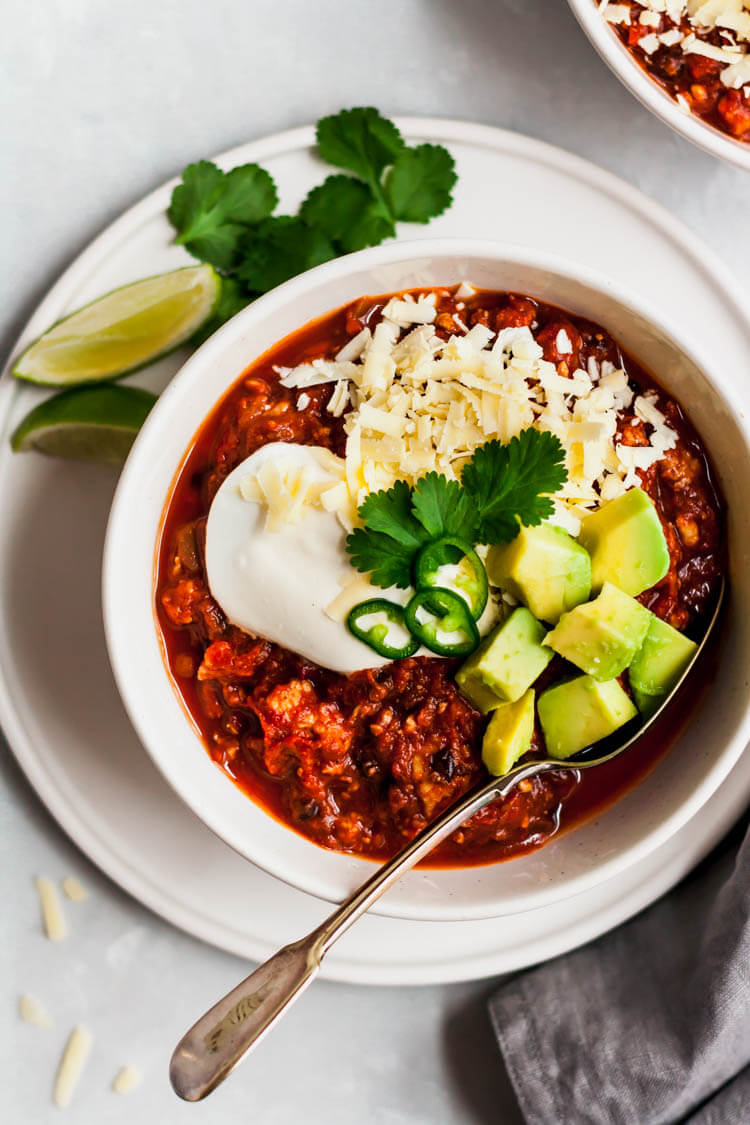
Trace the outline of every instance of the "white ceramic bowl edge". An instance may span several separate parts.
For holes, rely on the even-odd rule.
[[[120,692],[142,742],[177,793],[216,834],[255,863],[300,889],[330,900],[340,900],[373,870],[367,861],[322,850],[273,820],[231,784],[210,760],[168,678],[157,636],[153,603],[154,554],[164,503],[182,457],[208,411],[258,355],[307,321],[364,293],[469,280],[486,287],[524,291],[602,323],[686,405],[713,455],[729,505],[734,604],[717,682],[676,747],[647,779],[603,815],[527,857],[491,867],[410,872],[380,903],[381,912],[397,917],[450,920],[515,913],[575,895],[637,862],[677,831],[711,795],[741,753],[748,736],[748,672],[750,665],[750,531],[732,514],[742,511],[742,482],[750,472],[750,438],[745,417],[749,404],[723,371],[715,371],[650,308],[609,281],[558,258],[511,246],[464,240],[425,241],[384,246],[326,264],[281,286],[238,315],[190,358],[161,399],[141,432],[121,477],[112,511],[105,549],[103,597],[108,647]]]

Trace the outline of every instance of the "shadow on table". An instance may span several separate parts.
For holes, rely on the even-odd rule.
[[[493,1033],[487,1009],[487,1001],[499,984],[497,980],[490,982],[468,1000],[464,1000],[447,1018],[443,1030],[443,1047],[446,1077],[454,1088],[456,1097],[465,1102],[466,1116],[461,1120],[479,1125],[525,1125]]]

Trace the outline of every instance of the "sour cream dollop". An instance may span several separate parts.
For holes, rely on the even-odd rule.
[[[286,466],[308,467],[314,481],[337,481],[325,465],[320,448],[288,443],[271,443],[260,448],[233,470],[220,487],[210,507],[206,531],[206,568],[210,591],[231,623],[250,633],[264,637],[323,666],[344,674],[388,663],[351,634],[345,624],[333,620],[324,612],[355,574],[345,549],[346,532],[335,513],[307,506],[302,520],[283,524],[275,531],[266,530],[266,503],[244,499],[240,484],[255,475],[269,459],[282,469]],[[375,595],[389,597],[388,591],[373,591]]]

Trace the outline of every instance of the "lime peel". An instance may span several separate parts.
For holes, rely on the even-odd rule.
[[[20,422],[11,436],[11,446],[16,452],[31,451],[77,460],[122,465],[139,430],[156,400],[156,396],[140,388],[111,386],[72,388],[55,395],[34,407]]]
[[[17,378],[40,385],[66,387],[117,379],[159,359],[190,339],[213,314],[221,295],[221,278],[209,264],[183,268],[132,283],[112,291],[60,320],[28,347],[16,362],[12,371]]]

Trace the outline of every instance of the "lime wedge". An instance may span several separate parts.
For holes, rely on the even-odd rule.
[[[156,400],[156,396],[139,388],[112,386],[100,386],[68,390],[52,396],[35,407],[24,417],[11,436],[11,446],[16,452],[33,450],[53,456],[118,465],[123,464],[138,431]]]
[[[209,265],[187,267],[133,283],[112,291],[61,320],[29,346],[13,367],[13,375],[37,384],[68,387],[90,382],[114,379],[140,368],[171,351],[190,338],[212,314],[221,294],[221,279]]]

